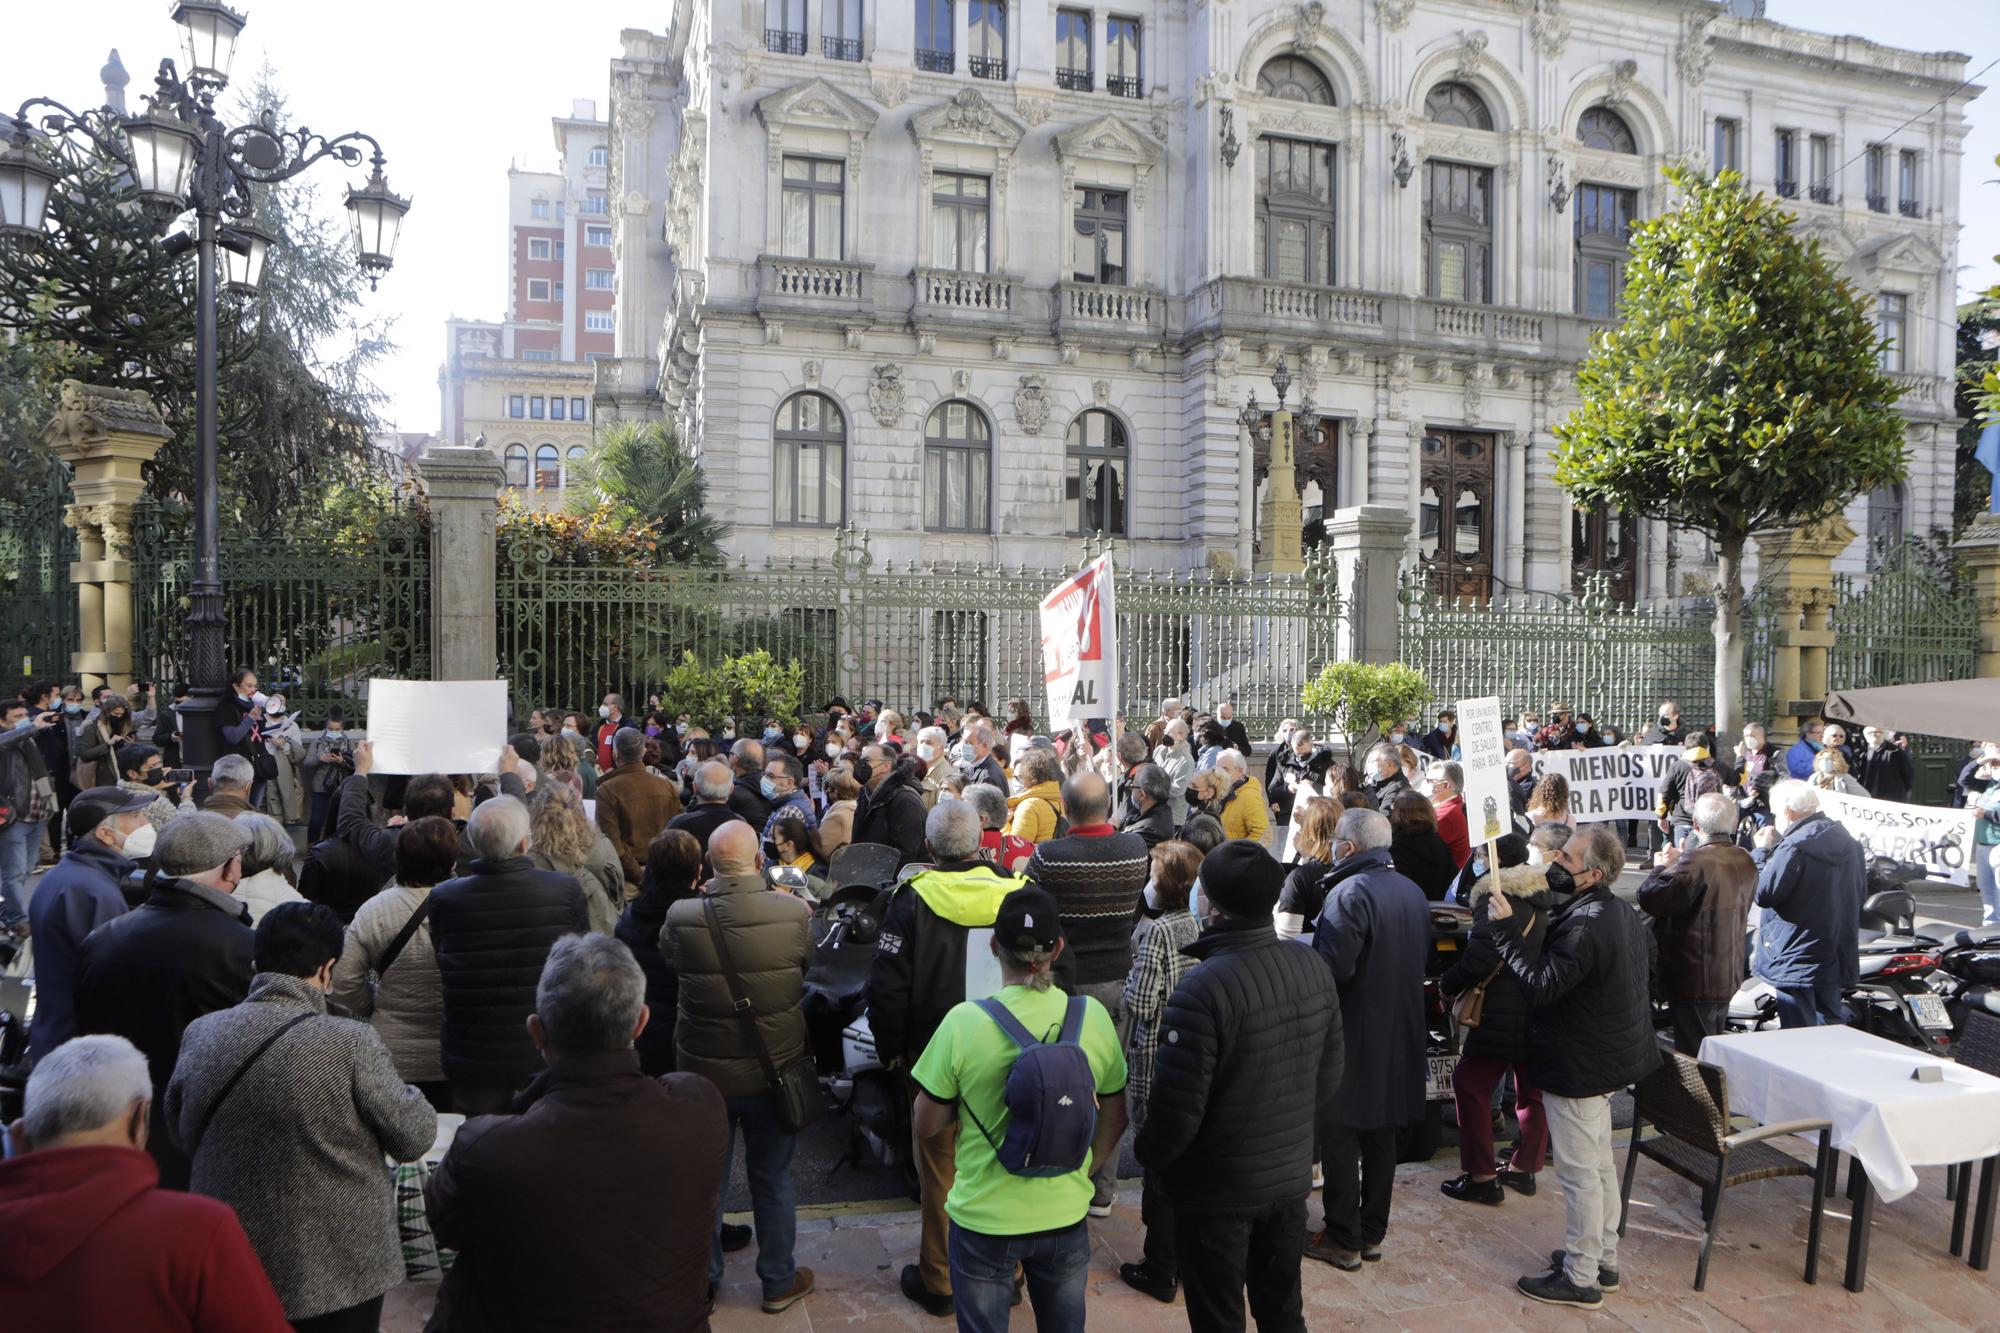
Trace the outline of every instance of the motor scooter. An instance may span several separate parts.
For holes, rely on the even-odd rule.
[[[1426,1031],[1426,1102],[1424,1119],[1399,1135],[1398,1161],[1428,1161],[1444,1143],[1445,1110],[1455,1102],[1453,1079],[1459,1057],[1452,1019],[1452,1007],[1442,993],[1440,978],[1466,949],[1474,916],[1470,908],[1447,902],[1429,903],[1431,937],[1423,985]]]
[[[1985,928],[1977,930],[1961,930],[1946,940],[1938,958],[1938,968],[1925,979],[1950,1016],[1952,1041],[1962,1038],[1969,1013],[1979,1010],[2000,1016],[2000,928]]]

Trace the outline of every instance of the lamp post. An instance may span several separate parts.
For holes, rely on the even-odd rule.
[[[204,776],[221,750],[218,711],[227,687],[227,651],[219,561],[218,430],[217,388],[219,276],[237,293],[255,292],[274,238],[252,222],[254,186],[286,181],[326,158],[358,167],[368,145],[371,174],[361,189],[349,188],[346,197],[359,265],[372,287],[391,266],[401,222],[411,201],[390,191],[383,173],[385,158],[378,140],[356,131],[329,140],[304,128],[282,131],[268,108],[254,123],[230,127],[215,111],[215,97],[225,88],[245,16],[216,0],[179,0],[171,15],[180,28],[184,74],[163,59],[144,114],[122,116],[108,106],[97,115],[99,124],[50,98],[31,98],[14,114],[11,141],[0,155],[0,238],[30,245],[44,237],[50,196],[60,177],[31,133],[33,111],[45,136],[79,135],[128,171],[137,197],[161,230],[190,208],[196,217],[193,232],[165,236],[161,243],[169,255],[196,253],[195,333],[196,363],[195,556],[190,602],[190,698],[180,709],[184,762]],[[219,251],[228,272],[218,274]]]

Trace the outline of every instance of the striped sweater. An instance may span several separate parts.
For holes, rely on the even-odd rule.
[[[1143,890],[1150,872],[1149,848],[1137,834],[1116,832],[1109,823],[1077,827],[1066,836],[1039,844],[1023,873],[1054,897],[1061,911],[1066,949],[1056,968],[1057,984],[1071,992],[1078,986],[1124,982],[1131,968],[1131,936]]]

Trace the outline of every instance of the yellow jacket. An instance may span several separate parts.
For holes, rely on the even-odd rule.
[[[1055,836],[1058,817],[1063,811],[1059,783],[1047,781],[1009,798],[1008,802],[1012,815],[1007,831],[1031,843],[1039,844]]]
[[[1248,839],[1262,843],[1269,828],[1269,805],[1260,781],[1249,775],[1227,798],[1220,812],[1219,818],[1228,839]]]

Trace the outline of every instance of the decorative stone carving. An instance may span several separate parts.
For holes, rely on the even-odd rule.
[[[870,83],[870,90],[877,100],[887,109],[894,109],[900,106],[908,97],[910,90],[910,78],[898,75],[888,75],[874,77]]]
[[[930,356],[934,354],[936,349],[936,337],[934,333],[925,332],[917,335],[917,350],[920,355]]]
[[[1572,382],[1572,372],[1565,368],[1557,368],[1546,373],[1542,378],[1542,397],[1545,405],[1552,413],[1568,395]]]
[[[1416,0],[1375,0],[1374,6],[1378,20],[1385,29],[1392,32],[1400,32],[1407,27],[1410,17],[1415,8]]]
[[[1230,101],[1235,97],[1237,80],[1233,74],[1225,71],[1211,70],[1195,79],[1193,104],[1197,107],[1204,106],[1210,101]]]
[[[1346,377],[1353,377],[1361,374],[1365,366],[1365,359],[1361,353],[1352,349],[1339,349],[1335,354],[1335,364],[1337,373]]]
[[[1016,340],[1009,336],[996,336],[992,339],[991,350],[994,360],[1004,361],[1009,359]]]
[[[1295,7],[1295,33],[1291,48],[1296,52],[1306,52],[1317,44],[1323,30],[1325,19],[1325,5],[1319,0],[1307,0]]]
[[[1310,401],[1318,390],[1327,362],[1327,351],[1323,348],[1308,346],[1301,354],[1298,377],[1302,401]]]
[[[1155,353],[1155,349],[1147,347],[1133,347],[1130,351],[1130,363],[1133,369],[1139,371],[1150,371],[1152,367],[1152,359]]]
[[[1080,345],[1073,342],[1061,342],[1058,347],[1058,354],[1060,363],[1067,366],[1072,366],[1077,363],[1080,353]]]
[[[1570,33],[1570,23],[1561,13],[1561,0],[1536,0],[1535,13],[1531,21],[1531,30],[1536,47],[1544,56],[1552,58],[1560,57],[1565,50]]]
[[[1052,114],[1053,107],[1051,98],[1026,94],[1016,94],[1016,109],[1022,120],[1030,127],[1036,127],[1046,122]]]
[[[968,394],[970,390],[970,374],[969,370],[961,368],[952,371],[952,381],[954,392],[960,395]]]
[[[1607,106],[1617,107],[1629,98],[1638,70],[1638,62],[1630,57],[1613,63],[1609,84],[1603,99]]]
[[[903,414],[906,396],[901,367],[892,361],[874,365],[868,392],[871,410],[879,424],[885,428],[897,426]]]
[[[1676,62],[1683,81],[1693,86],[1700,86],[1705,80],[1714,55],[1709,43],[1710,30],[1715,18],[1711,16],[1697,20],[1691,25],[1687,34],[1676,50]]]
[[[1039,435],[1047,423],[1052,409],[1044,377],[1038,373],[1020,376],[1020,385],[1014,396],[1014,407],[1016,419],[1022,430],[1031,435]]]
[[[1460,80],[1470,79],[1477,74],[1491,40],[1483,30],[1468,32],[1460,31],[1460,41],[1456,51],[1455,73]]]
[[[652,104],[642,97],[628,96],[620,99],[614,119],[616,126],[623,135],[642,135],[649,129],[655,117],[656,111]]]
[[[1391,392],[1395,394],[1407,393],[1414,368],[1414,357],[1408,353],[1400,352],[1392,355],[1388,360],[1385,368]]]
[[[105,440],[113,432],[135,433],[165,441],[171,434],[149,395],[143,390],[101,387],[66,378],[60,387],[57,411],[43,433],[43,440],[53,451],[80,450]]]
[[[802,362],[802,378],[806,386],[810,388],[817,388],[820,382],[821,372],[821,362],[814,359],[808,359]]]
[[[1493,369],[1489,363],[1478,362],[1467,367],[1464,374],[1463,393],[1463,408],[1464,418],[1468,424],[1476,424],[1480,421],[1485,389],[1492,383]]]
[[[843,345],[848,350],[860,350],[863,344],[863,339],[866,332],[866,326],[857,324],[843,326]]]
[[[1023,126],[994,107],[978,89],[967,87],[960,90],[949,102],[920,111],[910,119],[910,133],[919,142],[940,140],[974,144],[1009,150],[1018,145],[1025,132]]]
[[[1094,401],[1100,406],[1108,404],[1110,393],[1110,382],[1104,378],[1093,381],[1092,389]]]
[[[783,326],[782,321],[766,319],[764,323],[765,339],[767,345],[781,345],[783,340]]]

